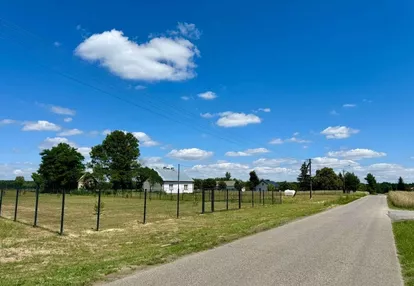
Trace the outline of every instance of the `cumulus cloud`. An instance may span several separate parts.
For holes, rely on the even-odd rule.
[[[293,137],[285,139],[284,140],[280,138],[272,139],[269,143],[269,144],[278,145],[285,143],[296,143],[301,144],[310,143],[311,141],[303,139],[301,139],[297,137],[293,136]],[[298,134],[297,132],[294,134]]]
[[[208,118],[206,119],[211,118],[212,118],[216,116],[217,115],[213,114],[206,112],[208,113],[200,113],[200,116],[204,118]]]
[[[378,152],[373,150],[367,149],[361,149],[357,148],[357,149],[348,150],[334,151],[328,152],[328,156],[331,157],[339,157],[352,160],[358,160],[368,158],[375,158],[382,157],[386,156],[386,153],[382,152]]]
[[[62,115],[66,115],[73,116],[77,113],[76,112],[75,110],[63,107],[51,105],[50,107],[50,111],[56,114]]]
[[[191,39],[195,39],[195,40],[199,39],[201,35],[201,31],[198,29],[197,29],[195,24],[191,23],[185,23],[187,22],[181,23],[179,22],[177,26],[177,32],[183,36],[184,37]]]
[[[250,166],[246,164],[234,163],[223,161],[217,161],[217,163],[212,164],[200,165],[196,165],[186,170],[186,173],[193,177],[200,178],[223,177],[226,172],[230,172],[233,177],[242,178],[246,178],[250,169]]]
[[[48,137],[39,145],[39,149],[43,150],[44,149],[49,149],[56,146],[60,143],[64,143],[68,144],[73,147],[77,147],[75,143],[68,140],[67,138],[63,137]]]
[[[327,139],[342,139],[349,138],[351,135],[359,133],[359,130],[344,126],[336,126],[332,127],[329,127],[322,131],[321,134],[326,136]]]
[[[72,118],[70,117],[66,117],[68,118],[64,118],[63,121],[67,123],[72,121]]]
[[[83,134],[83,131],[75,128],[76,129],[71,129],[63,131],[59,133],[58,132],[58,136],[71,136]]]
[[[97,62],[114,74],[124,79],[132,80],[155,81],[180,81],[196,77],[194,58],[200,55],[196,46],[188,40],[178,37],[171,38],[162,36],[153,38],[147,42],[140,44],[123,35],[123,31],[113,30],[95,34],[84,40],[75,50],[76,55],[85,60],[92,62]]]
[[[255,112],[261,112],[259,111],[267,113],[271,112],[271,109],[269,108],[260,108],[254,111]]]
[[[190,148],[188,149],[181,149],[179,150],[175,149],[170,151],[167,155],[168,157],[180,160],[184,160],[188,161],[195,160],[203,160],[208,158],[212,156],[214,152],[202,150],[197,148]]]
[[[274,139],[273,139],[268,143],[271,144],[276,145],[283,144],[284,142],[282,139],[278,138]]]
[[[90,156],[91,148],[89,147],[81,147],[77,148],[77,151],[80,153],[86,158]]]
[[[229,127],[239,127],[246,126],[250,124],[258,124],[262,122],[261,118],[253,114],[238,113],[232,112],[224,112],[219,114],[220,118],[217,120],[216,124],[219,126],[228,128]]]
[[[102,135],[109,135],[111,132],[111,130],[107,129],[106,129],[102,131]]]
[[[139,140],[140,144],[140,146],[148,147],[152,147],[155,146],[160,145],[160,143],[156,141],[152,140],[152,138],[145,133],[143,132],[132,132],[133,135]]]
[[[225,153],[226,156],[235,157],[239,157],[256,155],[259,154],[267,153],[271,152],[267,149],[265,148],[257,148],[253,149],[248,149],[244,151],[230,151]]]
[[[37,170],[37,165],[31,162],[14,162],[12,163],[4,163],[0,164],[0,179],[4,180],[5,179],[13,179],[17,176],[24,176],[27,180],[31,180],[31,174]]]
[[[161,157],[148,157],[140,159],[140,163],[145,166],[147,167],[154,168],[160,168],[167,167],[169,168],[174,167],[173,165],[165,163]]]
[[[327,167],[335,169],[347,168],[350,167],[358,166],[360,165],[356,162],[352,160],[345,160],[335,158],[325,157],[317,157],[312,159],[312,166],[315,170]]]
[[[289,165],[298,164],[299,161],[295,159],[291,158],[275,158],[271,159],[265,158],[261,158],[259,159],[254,161],[252,165],[259,166],[276,167],[282,165]]]
[[[216,93],[215,93],[211,91],[206,91],[208,92],[201,93],[197,95],[200,98],[206,100],[213,100],[213,99],[217,98],[217,97]]]
[[[41,120],[40,120],[36,122],[25,122],[24,121],[22,130],[25,131],[58,131],[62,128],[61,127],[53,123],[47,121]]]

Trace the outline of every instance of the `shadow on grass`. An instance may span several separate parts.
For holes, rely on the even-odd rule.
[[[36,228],[49,232],[53,234],[58,234],[59,236],[59,231],[56,231],[39,225],[35,226],[33,224],[26,222],[20,221],[18,220],[14,221],[14,219],[10,218],[5,218],[7,217],[0,216],[0,220],[1,219],[9,221],[12,221],[19,224],[31,227]]]

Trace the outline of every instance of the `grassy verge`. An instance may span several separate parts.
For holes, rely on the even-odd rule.
[[[393,228],[395,239],[403,274],[405,285],[410,286],[414,286],[414,243],[413,245],[414,237],[414,221],[405,221],[393,223]]]
[[[414,192],[394,191],[388,193],[388,204],[390,208],[399,209],[403,209],[414,210]]]
[[[211,248],[238,238],[284,224],[295,219],[322,211],[335,205],[346,204],[364,195],[357,194],[346,196],[320,195],[309,201],[305,195],[287,199],[283,205],[270,205],[225,212],[218,212],[211,214],[186,216],[179,219],[167,219],[157,221],[144,225],[137,221],[129,221],[118,228],[109,228],[99,232],[88,230],[68,234],[62,237],[58,236],[54,233],[4,219],[0,219],[0,285],[83,285],[104,279],[106,275],[128,269],[132,270],[140,267],[167,262],[187,254]],[[67,221],[68,229],[76,229],[74,224],[78,222]]]

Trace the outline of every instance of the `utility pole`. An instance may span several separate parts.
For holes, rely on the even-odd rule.
[[[346,189],[345,176],[345,171],[343,168],[343,192],[346,193]]]
[[[180,164],[178,164],[178,186],[177,201],[177,218],[179,218],[180,197]]]
[[[312,159],[309,159],[309,165],[308,163],[309,168],[310,180],[310,199],[312,199]]]

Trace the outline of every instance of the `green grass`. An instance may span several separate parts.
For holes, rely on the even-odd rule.
[[[295,219],[322,211],[335,205],[344,204],[356,199],[362,195],[352,195],[346,196],[317,194],[312,201],[306,195],[299,195],[295,198],[284,198],[284,203],[251,208],[246,205],[240,210],[199,215],[200,204],[193,206],[193,202],[188,201],[189,206],[183,208],[182,218],[174,220],[175,208],[175,201],[152,200],[153,208],[150,223],[143,225],[140,220],[140,200],[115,197],[105,197],[105,214],[102,221],[105,230],[98,232],[93,231],[94,222],[93,209],[95,198],[82,196],[68,196],[66,226],[66,236],[59,236],[53,232],[0,218],[0,285],[83,285],[104,279],[106,275],[127,269],[131,269],[167,262],[187,254],[211,248],[238,238],[284,224]],[[38,215],[40,224],[52,229],[57,229],[60,201],[56,195],[44,195],[42,199],[42,213]],[[27,200],[22,195],[19,219],[26,220],[31,223],[32,214],[30,197],[27,193]],[[10,215],[12,210],[9,202],[5,199],[5,213]]]
[[[404,279],[405,285],[410,286],[414,286],[414,232],[414,221],[405,221],[401,222],[397,222],[393,223],[393,227],[394,235],[401,265]]]

